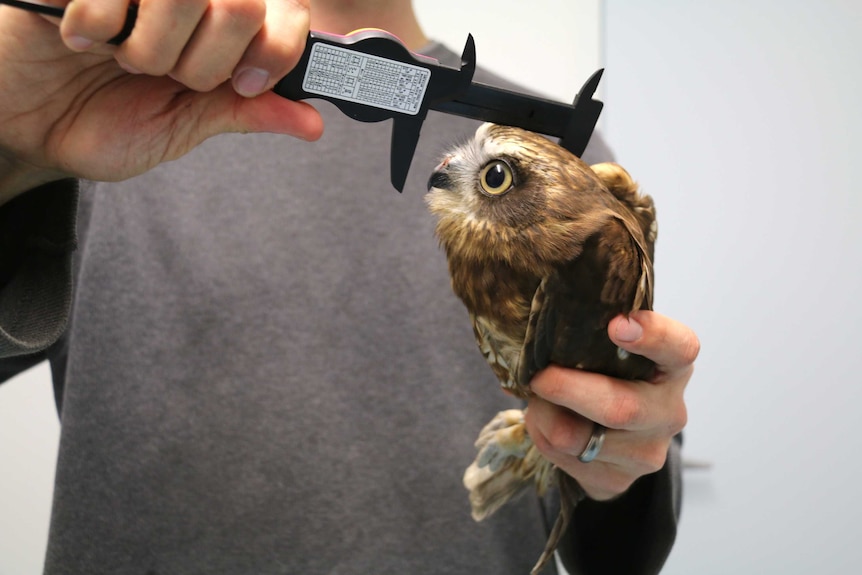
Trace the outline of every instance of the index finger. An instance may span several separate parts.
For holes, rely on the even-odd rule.
[[[692,329],[677,321],[653,311],[641,310],[631,313],[628,318],[619,315],[608,324],[608,335],[615,344],[629,352],[644,356],[656,362],[660,371],[666,372],[690,368],[700,352],[700,341]]]
[[[258,94],[273,88],[276,83],[296,66],[302,54],[308,34],[310,17],[308,0],[269,0],[267,6],[264,27],[251,42],[233,74],[234,84],[238,92],[247,96]],[[243,86],[249,75],[258,78],[259,85]],[[265,79],[260,73],[265,71]]]

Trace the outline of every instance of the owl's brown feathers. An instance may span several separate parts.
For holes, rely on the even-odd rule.
[[[529,377],[552,361],[571,368],[589,365],[594,369],[622,377],[644,377],[649,365],[619,362],[604,366],[593,357],[599,343],[582,348],[583,338],[591,331],[617,354],[604,330],[612,316],[652,306],[652,259],[655,236],[655,215],[651,197],[640,194],[626,171],[614,164],[587,165],[566,150],[543,137],[517,128],[484,124],[470,142],[451,151],[430,179],[429,208],[438,218],[436,232],[448,259],[453,288],[475,320],[491,327],[497,339],[514,339],[519,349],[524,343],[538,290],[545,304],[545,321],[565,309],[565,318],[553,318],[556,331],[537,334],[550,348],[543,358],[530,358],[508,387],[520,396],[528,394]],[[513,185],[497,195],[483,190],[480,176],[483,168],[493,162],[504,162],[512,172]],[[507,354],[509,369],[520,365],[520,358]]]
[[[429,180],[428,205],[438,219],[436,233],[447,256],[453,289],[469,311],[480,349],[505,390],[526,399],[533,375],[551,363],[633,379],[649,378],[655,366],[651,361],[619,350],[607,336],[607,324],[617,314],[651,308],[653,291],[653,248],[656,237],[655,213],[651,197],[640,194],[628,173],[616,164],[587,165],[566,150],[542,136],[516,128],[487,124],[478,129],[473,139],[449,152]],[[481,432],[477,446],[479,454],[464,476],[476,519],[488,516],[525,486],[533,483],[542,493],[554,476],[563,488],[571,479],[551,472],[551,464],[539,455],[515,414],[504,411]],[[549,557],[557,541],[550,541],[542,562]],[[555,532],[559,536],[569,516]]]

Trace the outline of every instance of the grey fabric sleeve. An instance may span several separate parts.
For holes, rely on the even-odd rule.
[[[58,339],[67,324],[72,296],[71,255],[76,246],[76,213],[78,186],[76,180],[68,179],[50,183],[22,194],[0,207],[0,357],[3,361],[0,371],[0,375],[8,377],[34,363],[42,352]],[[6,359],[18,357],[16,361]]]

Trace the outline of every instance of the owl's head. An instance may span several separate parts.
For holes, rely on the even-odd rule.
[[[438,217],[437,234],[448,255],[481,261],[491,258],[500,259],[513,266],[533,269],[544,264],[551,265],[571,258],[612,213],[624,213],[640,220],[633,212],[639,209],[644,217],[637,225],[646,237],[654,219],[651,198],[637,194],[637,187],[625,171],[614,164],[600,164],[593,169],[571,153],[543,136],[517,128],[486,123],[479,127],[473,138],[446,154],[429,179],[427,200],[430,210]]]

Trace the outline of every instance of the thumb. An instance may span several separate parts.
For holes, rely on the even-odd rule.
[[[268,132],[288,135],[309,141],[317,140],[323,134],[323,121],[317,110],[309,104],[290,100],[269,91],[253,98],[248,98],[238,95],[228,83],[218,88],[219,95],[213,100],[209,118],[202,118],[205,125],[201,127],[206,132],[204,138],[220,133],[231,132],[249,133],[256,132]]]

